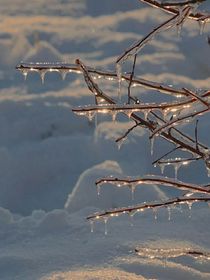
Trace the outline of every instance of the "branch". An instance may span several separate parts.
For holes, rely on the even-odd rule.
[[[120,178],[122,179],[110,177],[100,179],[95,182],[96,186],[99,187],[104,184],[111,184],[118,187],[127,187],[134,188],[139,185],[154,185],[166,186],[178,189],[180,190],[189,191],[193,193],[201,193],[210,194],[210,190],[207,189],[198,185],[186,183],[173,179],[167,178],[168,177],[156,176],[146,176],[148,177],[136,178],[135,179],[129,178]]]
[[[32,63],[34,62],[28,63],[24,63],[24,62],[17,65],[16,68],[19,71],[28,75],[29,72],[39,72],[43,71],[50,72],[59,72],[62,76],[62,72],[81,74],[83,73],[79,66],[75,64],[61,63]],[[132,82],[132,86],[141,86],[152,90],[156,90],[163,93],[176,96],[176,97],[189,96],[189,94],[182,88],[177,88],[167,85],[135,77],[133,77]],[[103,70],[96,69],[86,66],[87,71],[91,74],[94,80],[103,78],[112,81],[116,81],[118,78],[116,72],[107,71]],[[130,84],[130,75],[123,72],[122,76],[122,80],[126,81]],[[210,95],[210,91],[207,91],[205,96]]]
[[[154,0],[139,0],[139,1],[147,4],[153,7],[158,8],[168,13],[173,14],[178,14],[179,12],[180,11],[176,8],[167,6],[166,8],[160,1]],[[205,12],[203,12],[197,11],[199,12],[191,13],[187,17],[193,20],[200,21],[204,21],[206,23],[210,21],[210,14]]]
[[[117,217],[122,214],[127,214],[134,215],[139,212],[143,212],[148,209],[157,209],[165,207],[175,206],[179,205],[186,204],[191,206],[194,203],[204,202],[208,202],[210,201],[210,197],[196,197],[190,198],[183,197],[179,198],[176,198],[161,202],[157,202],[145,203],[134,206],[125,207],[112,209],[100,212],[97,212],[87,217],[87,220],[91,220],[93,221],[102,219],[106,219],[106,220],[111,217]]]
[[[182,14],[177,14],[157,27],[141,40],[135,43],[130,47],[121,55],[117,58],[116,63],[117,65],[122,63],[130,57],[138,53],[148,42],[152,40],[155,35],[161,32],[171,28],[177,25],[178,25],[184,21],[188,15],[191,9],[192,8],[189,7],[185,8]]]
[[[182,246],[179,248],[162,248],[145,246],[144,245],[144,244],[134,250],[140,257],[155,259],[154,258],[158,259],[165,258],[175,258],[183,256],[188,256],[197,259],[206,260],[210,260],[210,253],[206,251],[204,251],[194,248],[183,248]]]
[[[182,122],[191,118],[191,119],[198,115],[202,115],[210,111],[210,110],[209,106],[207,109],[201,109],[197,112],[192,113],[192,112],[189,113],[181,117],[179,117],[170,121],[154,130],[151,135],[150,138],[150,139],[158,135],[164,131],[165,131],[170,128],[174,128],[173,127],[180,124],[180,122]]]

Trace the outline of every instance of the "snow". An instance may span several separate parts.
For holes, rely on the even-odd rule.
[[[156,220],[153,211],[148,210],[134,216],[133,220],[127,215],[107,220],[108,235],[104,234],[105,227],[102,221],[94,223],[92,234],[86,216],[101,210],[152,200],[161,200],[178,195],[177,192],[159,188],[155,186],[136,188],[134,201],[132,201],[130,189],[107,185],[102,187],[98,197],[95,179],[106,176],[142,176],[148,174],[160,174],[160,170],[152,167],[151,162],[169,150],[172,146],[155,138],[154,153],[150,156],[150,145],[147,132],[140,127],[133,131],[119,151],[114,140],[122,135],[132,124],[127,117],[118,117],[114,123],[110,117],[98,116],[97,124],[72,113],[71,108],[80,105],[87,105],[93,103],[93,96],[88,90],[81,75],[68,73],[64,82],[58,73],[47,73],[43,86],[37,73],[30,73],[25,81],[20,73],[14,70],[16,64],[22,61],[56,62],[60,60],[73,64],[77,57],[90,66],[114,70],[117,57],[135,41],[140,39],[158,24],[169,18],[165,13],[134,0],[103,1],[91,0],[43,0],[37,1],[15,0],[2,0],[0,7],[2,17],[0,39],[0,132],[0,279],[9,280],[75,280],[158,279],[162,280],[195,279],[210,279],[210,263],[185,257],[163,259],[138,256],[135,252],[135,247],[184,247],[198,248],[209,253],[209,205],[193,205],[191,212],[187,207],[171,209],[171,218],[169,222],[167,209],[158,210]],[[190,21],[184,25],[180,39],[176,35],[176,30],[171,30],[157,36],[139,56],[136,69],[142,78],[191,88],[209,88],[209,46],[206,40],[210,29],[208,24],[203,34],[199,36],[199,29],[196,23]],[[179,170],[179,179],[191,183],[208,183],[208,177],[202,164],[198,162]],[[112,97],[117,98],[118,81],[108,81],[98,80],[99,86]],[[208,144],[209,138],[208,129],[209,125],[208,118],[202,117],[199,127],[200,141]],[[146,90],[136,86],[133,90],[136,95],[144,98]],[[170,177],[174,176],[174,171],[167,168],[165,174]],[[130,70],[130,63],[123,64],[123,70]],[[122,95],[126,93],[126,88],[122,83],[121,87]],[[210,9],[207,0],[203,8]]]

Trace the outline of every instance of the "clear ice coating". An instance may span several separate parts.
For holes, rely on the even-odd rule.
[[[117,63],[116,66],[116,71],[118,79],[118,99],[121,100],[121,89],[122,75],[122,67],[120,63]]]

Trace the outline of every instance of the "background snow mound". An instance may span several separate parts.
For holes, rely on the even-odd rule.
[[[70,212],[78,211],[82,208],[90,206],[102,209],[113,208],[117,207],[124,206],[131,204],[131,194],[128,188],[122,188],[120,189],[111,185],[105,185],[101,187],[100,196],[98,196],[95,184],[95,181],[100,178],[113,175],[113,176],[122,177],[123,173],[118,163],[114,161],[106,161],[102,163],[94,166],[88,169],[81,174],[72,192],[69,196],[65,205],[65,208]],[[141,191],[136,190],[135,202],[142,202],[146,200],[166,199],[168,197],[156,186],[148,186],[144,187],[141,187]]]
[[[64,229],[67,225],[68,227],[68,213],[64,210],[60,209],[56,209],[46,214],[46,216],[41,221],[38,226],[39,230],[43,233],[47,233],[51,232],[51,233],[59,230],[59,231]]]
[[[8,210],[4,208],[0,207],[0,222],[1,226],[3,224],[9,224],[13,222],[13,217],[12,213]]]
[[[108,268],[100,268],[102,269],[96,268],[98,269],[87,269],[85,270],[83,269],[75,271],[65,272],[57,272],[49,276],[40,279],[43,280],[79,280],[77,279],[84,280],[94,280],[92,279],[99,280],[97,279],[104,280],[118,280],[116,279],[125,280],[142,280],[147,279],[139,275],[137,275],[133,273],[123,271],[118,269]]]

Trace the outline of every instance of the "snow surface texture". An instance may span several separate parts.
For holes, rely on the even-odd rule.
[[[174,194],[154,186],[136,190],[134,202],[128,190],[120,190],[109,186],[102,188],[99,198],[94,183],[98,177],[106,175],[142,175],[151,173],[160,174],[151,164],[150,150],[147,133],[140,128],[131,134],[126,145],[119,151],[113,140],[129,127],[129,122],[113,123],[110,118],[98,117],[98,126],[74,115],[71,111],[72,106],[92,103],[92,98],[85,85],[81,76],[68,74],[64,82],[57,73],[47,73],[45,85],[41,84],[40,77],[33,72],[24,83],[22,76],[14,70],[15,64],[21,61],[66,61],[72,63],[79,57],[91,66],[114,69],[114,62],[119,54],[134,41],[142,37],[159,23],[164,21],[168,15],[140,3],[136,0],[44,0],[37,1],[17,0],[1,0],[0,11],[2,15],[0,39],[0,78],[1,82],[0,95],[0,226],[0,279],[9,280],[91,280],[158,279],[162,280],[193,279],[210,279],[210,263],[197,261],[188,257],[172,258],[167,259],[142,257],[135,254],[134,249],[142,245],[172,248],[176,246],[194,248],[198,247],[205,251],[209,249],[210,237],[209,209],[207,205],[197,206],[191,212],[187,208],[182,212],[178,209],[172,210],[170,222],[166,209],[157,213],[158,219],[149,211],[134,217],[132,223],[127,216],[108,221],[108,235],[104,235],[104,223],[94,223],[94,232],[90,233],[90,226],[84,217],[100,209],[127,205],[141,201],[157,199],[161,200]],[[137,69],[143,78],[194,88],[207,88],[210,83],[210,48],[206,40],[210,27],[207,26],[203,35],[199,35],[198,26],[190,21],[183,29],[181,38],[176,37],[176,30],[159,35],[144,51]],[[179,178],[188,182],[207,183],[208,179],[202,165],[197,164],[179,173]],[[208,143],[209,137],[206,132],[209,126],[208,120],[204,119],[201,125],[200,142]],[[116,97],[117,84],[108,84],[101,81],[100,84],[105,91]],[[169,146],[165,143],[155,143],[154,151],[156,156],[163,154]],[[173,171],[168,169],[168,176],[173,176]],[[210,9],[208,0],[205,7]],[[145,89],[137,89],[144,94]]]

